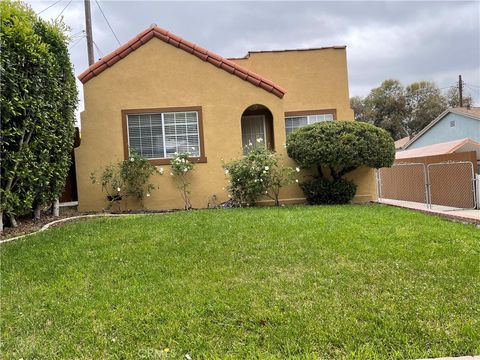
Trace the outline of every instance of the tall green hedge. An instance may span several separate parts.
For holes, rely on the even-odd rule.
[[[67,29],[62,22],[53,23],[42,20],[26,5],[20,2],[7,0],[0,3],[1,25],[0,39],[1,53],[0,57],[1,87],[1,180],[0,199],[1,213],[14,224],[16,216],[28,214],[34,209],[50,203],[60,195],[67,175],[74,138],[74,114],[77,102],[77,92],[72,64],[69,59]]]

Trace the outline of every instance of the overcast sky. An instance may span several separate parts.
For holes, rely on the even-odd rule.
[[[249,50],[264,50],[317,47],[333,45],[347,45],[350,95],[366,96],[370,89],[379,85],[384,79],[395,78],[406,84],[419,80],[435,81],[442,89],[456,84],[461,73],[466,84],[466,91],[474,97],[476,106],[480,105],[480,2],[440,1],[374,2],[168,2],[152,1],[98,1],[122,45],[153,23],[225,57],[237,57],[245,55]],[[64,22],[70,26],[73,36],[85,29],[83,1],[78,0],[48,1],[27,1],[37,13],[55,4],[39,15],[46,19],[54,19],[63,11]],[[119,45],[103,17],[95,0],[91,1],[94,40],[99,50],[95,49],[96,59],[116,49]],[[70,51],[76,75],[87,69],[86,40],[75,35]],[[83,99],[80,99],[80,112],[83,108]]]

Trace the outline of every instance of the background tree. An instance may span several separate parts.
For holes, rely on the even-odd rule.
[[[312,180],[302,183],[301,186],[309,202],[318,204],[325,203],[346,203],[352,200],[356,190],[355,184],[344,178],[347,174],[362,166],[374,168],[387,167],[392,165],[395,157],[395,148],[393,139],[385,130],[367,123],[350,121],[335,121],[331,122],[322,122],[306,126],[291,133],[287,140],[287,154],[303,168],[313,168],[318,171]]]
[[[408,136],[414,136],[446,109],[459,106],[458,87],[451,87],[445,96],[435,83],[426,81],[415,82],[405,87],[397,80],[385,80],[380,86],[371,90],[368,96],[364,98],[357,96],[351,98],[350,103],[355,115],[355,120],[369,123],[381,127],[388,131],[395,140]],[[464,95],[463,107],[473,106],[472,96]]]
[[[383,82],[379,87],[372,89],[369,95],[364,99],[363,106],[363,114],[355,116],[360,120],[382,128],[388,131],[395,140],[403,137],[407,135],[407,131],[404,125],[406,114],[406,104],[405,89],[399,81],[390,79]]]
[[[440,90],[434,83],[425,81],[415,82],[406,87],[406,109],[405,128],[409,136],[414,136],[433,120],[447,108],[447,100],[442,94]]]
[[[69,164],[74,134],[74,112],[77,101],[77,93],[73,71],[68,54],[66,28],[61,22],[48,23],[38,18],[30,8],[21,2],[4,1],[0,4],[1,18],[0,47],[1,103],[2,125],[0,130],[1,150],[0,219],[4,214],[9,218],[11,226],[16,226],[16,216],[32,212],[32,208],[39,208],[58,198],[63,188]]]
[[[355,96],[351,98],[350,99],[350,106],[354,113],[354,120],[356,121],[369,122],[366,118],[366,114],[365,103],[364,98],[363,98],[359,96]]]
[[[456,87],[451,87],[447,92],[446,96],[447,102],[447,104],[449,108],[453,108],[460,107],[459,94],[459,90],[458,86],[454,86]],[[463,107],[472,107],[473,105],[473,99],[471,95],[465,92],[465,88],[464,87],[463,98]]]

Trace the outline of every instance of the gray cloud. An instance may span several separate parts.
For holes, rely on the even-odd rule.
[[[380,84],[385,78],[396,78],[406,84],[418,80],[434,80],[441,88],[454,85],[460,73],[469,85],[466,90],[474,96],[476,104],[480,104],[480,11],[478,2],[443,1],[435,2],[210,2],[99,1],[122,43],[127,41],[151,24],[155,23],[189,40],[227,57],[243,56],[250,50],[264,50],[339,45],[347,45],[351,95],[366,95],[371,88]],[[94,0],[91,0],[95,42],[104,54],[114,50],[118,44],[108,28]],[[73,1],[64,12],[65,21],[72,29],[72,34],[84,29],[83,1]],[[70,51],[77,75],[87,67],[85,41],[81,40]],[[68,1],[63,1],[41,14],[47,19],[56,17]],[[55,1],[30,1],[31,6],[38,12],[50,5]]]

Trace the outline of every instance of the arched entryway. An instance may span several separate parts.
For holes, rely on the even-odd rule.
[[[263,105],[256,104],[248,107],[243,113],[241,119],[242,140],[242,144],[244,151],[244,153],[248,151],[249,147],[255,144],[261,144],[274,151],[274,139],[273,116],[269,109]]]

